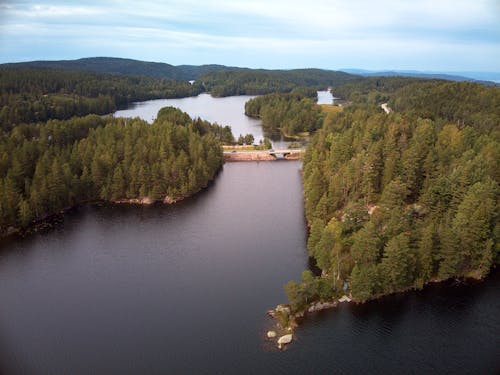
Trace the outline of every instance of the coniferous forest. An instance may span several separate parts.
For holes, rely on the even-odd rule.
[[[456,277],[483,278],[499,259],[500,226],[498,209],[500,173],[500,88],[468,83],[452,83],[443,81],[402,83],[401,79],[388,78],[390,89],[384,89],[380,81],[378,94],[388,99],[395,112],[387,114],[366,99],[371,93],[359,94],[377,80],[371,79],[358,85],[351,84],[336,91],[350,94],[350,99],[363,98],[357,103],[353,103],[326,119],[321,129],[312,137],[304,161],[303,173],[306,217],[309,226],[308,251],[321,271],[317,278],[309,271],[305,271],[300,282],[290,282],[285,286],[293,311],[302,311],[310,301],[331,299],[350,292],[357,301],[364,301],[382,295],[413,288],[421,288],[425,283]]]
[[[43,122],[53,119],[65,120],[75,116],[83,116],[89,114],[109,114],[134,102],[162,98],[174,98],[198,95],[202,90],[199,85],[191,85],[186,81],[182,82],[169,79],[158,79],[142,76],[126,76],[73,71],[66,70],[0,67],[0,125],[3,130],[10,130],[17,124],[22,123]]]
[[[0,234],[15,228],[24,228],[49,215],[82,202],[101,200],[110,201],[164,200],[170,202],[190,195],[206,186],[223,164],[221,144],[235,144],[230,128],[195,119],[174,108],[163,108],[152,125],[138,119],[123,119],[99,116],[138,100],[191,96],[207,90],[214,96],[267,93],[246,102],[245,114],[260,118],[267,133],[281,132],[286,135],[312,134],[303,165],[305,212],[309,228],[308,251],[320,270],[318,277],[306,270],[301,281],[287,283],[286,290],[293,309],[298,312],[314,300],[328,300],[349,291],[358,302],[401,290],[421,287],[428,282],[453,277],[484,277],[499,259],[498,240],[500,233],[498,219],[500,140],[500,89],[496,86],[401,77],[363,77],[317,70],[273,71],[247,70],[223,70],[202,75],[194,85],[165,78],[126,76],[64,70],[5,67],[0,70]],[[315,102],[315,89],[333,84],[333,95],[348,100],[349,105],[326,116]],[[386,115],[378,105],[385,101],[394,111]]]
[[[256,97],[246,102],[245,107],[245,114],[251,117],[260,118],[262,121],[262,126],[264,131],[269,134],[276,134],[280,132],[287,136],[295,136],[301,133],[316,131],[321,125],[322,119],[320,107],[315,104],[317,99],[317,93],[315,89],[304,87],[299,87],[294,89],[289,93],[275,93]]]
[[[22,228],[29,226],[33,221],[82,202],[100,200],[111,201],[145,199],[152,201],[159,200],[174,201],[192,194],[207,186],[223,164],[221,142],[225,135],[224,128],[199,120],[191,120],[188,115],[179,110],[168,107],[161,110],[156,121],[150,124],[142,120],[105,117],[94,115],[66,120],[51,120],[44,124],[18,125],[11,131],[0,135],[0,232],[5,233],[9,227]]]

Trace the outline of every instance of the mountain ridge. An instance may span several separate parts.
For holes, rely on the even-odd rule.
[[[242,70],[246,68],[240,68],[214,64],[200,65],[183,65],[175,66],[167,63],[157,62],[151,62],[132,59],[111,57],[88,57],[72,60],[42,60],[0,64],[0,67],[41,68],[72,70],[99,73],[123,75],[141,75],[156,78],[166,78],[178,80],[194,80],[207,73],[222,70]]]
[[[497,84],[500,82],[500,72],[476,72],[472,71],[466,72],[441,72],[429,71],[407,70],[372,70],[349,68],[343,68],[338,71],[355,74],[367,77],[378,76],[397,76],[421,78],[434,79],[441,79],[458,82],[463,81],[479,83],[488,85]]]
[[[101,57],[88,57],[70,60],[41,60],[0,64],[0,68],[39,68],[58,69],[120,75],[132,75],[179,80],[195,80],[210,73],[243,71],[268,72],[295,72],[304,71],[341,72],[362,77],[382,76],[386,77],[395,76],[434,79],[442,79],[450,81],[466,81],[489,85],[500,85],[500,72],[442,72],[410,70],[381,70],[383,71],[350,68],[336,69],[320,69],[316,68],[306,69],[258,69],[243,67],[239,67],[216,64],[190,65],[191,64],[174,65],[162,62],[155,62],[124,58],[99,56]]]

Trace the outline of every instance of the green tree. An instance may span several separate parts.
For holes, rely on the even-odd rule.
[[[382,282],[386,292],[392,292],[403,289],[412,285],[414,276],[416,259],[414,253],[410,247],[408,234],[402,233],[392,238],[391,238],[385,247],[384,252],[383,259],[381,263],[381,267],[383,278]]]

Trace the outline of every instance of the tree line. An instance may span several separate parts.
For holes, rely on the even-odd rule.
[[[353,81],[362,80],[362,77],[342,72],[314,69],[278,70],[246,69],[239,70],[223,70],[209,73],[200,77],[199,80],[207,91],[216,97],[221,97],[235,95],[259,95],[271,93],[285,93],[290,92],[295,88],[302,86],[306,86],[318,89],[323,89],[329,86],[339,85]]]
[[[322,122],[322,117],[320,107],[316,105],[317,91],[312,88],[295,88],[291,93],[274,93],[256,97],[250,100],[245,103],[245,115],[261,119],[264,132],[271,135],[282,133],[286,136],[294,136],[300,133],[311,132],[319,128]]]
[[[303,173],[306,217],[310,229],[307,248],[323,275],[316,277],[306,270],[301,281],[287,283],[286,290],[294,311],[302,310],[309,301],[336,297],[347,291],[360,301],[403,290],[421,287],[428,282],[456,277],[484,277],[499,259],[498,243],[500,232],[498,201],[500,196],[500,138],[498,98],[499,88],[489,88],[476,84],[435,81],[416,83],[395,90],[392,99],[397,112],[387,115],[378,107],[367,103],[350,105],[326,119],[322,127],[312,138],[305,155]],[[464,97],[470,98],[477,106],[463,103]],[[462,104],[471,112],[459,112]],[[428,104],[433,112],[427,115]]]
[[[333,96],[346,100],[350,102],[376,104],[387,102],[396,91],[413,83],[417,84],[425,82],[440,82],[437,80],[433,80],[421,78],[394,76],[375,76],[371,77],[364,77],[360,80],[339,85],[333,87],[332,92]]]
[[[109,201],[125,199],[146,198],[153,200],[177,200],[197,192],[208,184],[223,164],[220,127],[198,120],[191,120],[188,115],[176,109],[168,108],[161,110],[156,121],[152,125],[138,118],[130,119],[97,116],[93,115],[65,120],[51,120],[44,124],[18,125],[10,132],[0,134],[0,233],[5,233],[10,227],[25,228],[37,220],[68,207],[85,201],[104,200]]]
[[[50,69],[10,68],[2,67],[0,71],[0,129],[8,131],[18,124],[23,123],[43,122],[53,119],[68,119],[74,116],[83,116],[89,114],[109,114],[134,102],[162,98],[176,98],[196,95],[204,90],[198,85],[191,85],[187,82],[176,81],[168,79],[156,79],[148,77],[128,76]]]

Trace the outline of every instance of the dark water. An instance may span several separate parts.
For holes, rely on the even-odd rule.
[[[84,207],[66,216],[61,224],[51,232],[1,244],[0,252],[0,374],[281,374],[402,374],[406,373],[493,374],[499,370],[500,325],[499,272],[485,282],[471,285],[436,285],[419,292],[388,298],[361,306],[345,306],[310,318],[296,331],[296,342],[284,352],[277,352],[263,337],[271,321],[264,315],[267,309],[285,300],[282,285],[291,279],[297,279],[307,263],[299,162],[227,163],[212,187],[191,199],[176,205],[147,207],[119,206]]]

